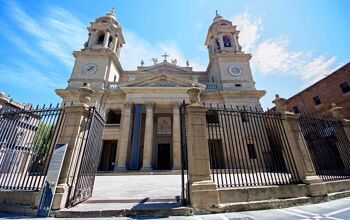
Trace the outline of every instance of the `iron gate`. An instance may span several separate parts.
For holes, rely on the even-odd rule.
[[[86,126],[81,143],[79,155],[79,161],[76,166],[74,174],[74,178],[70,190],[69,197],[67,207],[71,207],[77,205],[77,204],[86,200],[92,196],[92,194],[95,178],[96,173],[101,151],[102,145],[102,135],[105,122],[99,113],[93,107],[89,109],[89,115],[87,121]]]
[[[183,205],[189,205],[190,203],[190,193],[189,189],[188,172],[188,160],[187,139],[187,126],[186,109],[186,105],[184,101],[183,103],[180,107],[180,115],[181,127],[180,125],[181,131],[181,171],[182,189],[182,193],[181,198]]]
[[[42,107],[28,108],[13,110],[0,110],[0,190],[22,190],[37,191],[42,188],[47,174],[49,164],[53,150],[64,116],[64,110],[58,106],[44,106]]]

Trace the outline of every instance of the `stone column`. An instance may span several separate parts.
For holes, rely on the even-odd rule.
[[[119,45],[119,40],[118,35],[115,35],[113,43],[113,49],[112,47],[113,52],[117,52],[116,50],[117,48],[118,43]]]
[[[122,115],[123,120],[121,128],[122,129],[122,133],[121,137],[120,144],[118,142],[118,157],[117,162],[116,171],[126,171],[127,169],[126,167],[127,153],[130,142],[132,117],[132,104],[129,100],[124,103],[124,107]]]
[[[143,163],[141,171],[148,171],[152,170],[152,159],[153,139],[154,121],[153,115],[154,103],[152,102],[147,102],[145,103],[146,109],[146,114],[145,131],[144,142],[143,159]]]
[[[95,40],[96,36],[96,31],[95,28],[92,32],[92,33],[89,39],[88,46],[89,47],[91,47],[93,44]]]
[[[221,50],[221,51],[225,50],[224,44],[223,41],[223,34],[219,34],[218,38]]]
[[[173,132],[172,136],[173,140],[173,168],[171,169],[176,170],[180,170],[181,168],[181,139],[180,120],[180,110],[179,112],[180,103],[175,102],[177,103],[172,103],[173,113]]]
[[[188,147],[188,171],[190,187],[191,201],[192,206],[197,213],[208,213],[217,207],[219,203],[218,192],[216,184],[211,180],[210,167],[207,129],[206,128],[206,115],[207,109],[199,103],[199,95],[200,89],[193,87],[187,91],[191,105],[187,107],[187,111]]]
[[[233,42],[235,50],[235,51],[239,51],[239,47],[237,39],[237,35],[235,34],[233,34]]]
[[[289,145],[290,145],[291,153],[293,157],[297,172],[301,181],[307,184],[308,189],[310,197],[318,197],[327,195],[327,189],[321,178],[316,175],[316,171],[304,138],[299,125],[299,119],[300,115],[285,111],[286,107],[286,100],[276,95],[276,99],[272,102],[276,105],[276,110],[282,114],[282,120],[283,126],[285,130]]]
[[[108,44],[110,35],[110,31],[108,30],[106,30],[103,44],[103,47],[106,48],[108,47]]]

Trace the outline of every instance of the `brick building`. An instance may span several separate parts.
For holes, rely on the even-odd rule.
[[[338,106],[343,107],[344,115],[345,118],[350,119],[350,62],[345,65],[326,77],[320,80],[314,84],[298,93],[287,100],[287,110],[296,113],[302,112],[315,113],[324,115],[328,115],[330,114],[329,110],[333,102]]]

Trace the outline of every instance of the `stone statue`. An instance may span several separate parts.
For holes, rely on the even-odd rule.
[[[186,66],[189,67],[189,61],[187,59],[186,64]]]
[[[171,63],[175,65],[177,64],[177,59],[171,59]]]
[[[141,61],[141,66],[145,65],[144,64],[143,58]]]
[[[157,64],[158,63],[158,59],[153,57],[151,60],[152,60],[154,64]]]

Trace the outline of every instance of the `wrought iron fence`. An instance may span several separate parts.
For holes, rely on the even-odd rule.
[[[323,116],[314,115],[303,113],[299,119],[300,127],[308,148],[317,174],[324,181],[329,181],[343,179],[350,179],[350,144],[343,127],[342,122],[340,119]]]
[[[79,148],[79,154],[78,159],[79,163],[75,167],[74,177],[70,192],[69,199],[66,206],[70,207],[84,201],[92,196],[92,194],[95,178],[96,173],[101,151],[102,145],[102,137],[105,121],[97,111],[95,108],[91,107],[89,110],[89,114],[82,133],[81,140]]]
[[[213,181],[220,187],[252,186],[261,185],[277,185],[299,183],[300,181],[292,153],[282,122],[280,113],[274,112],[264,112],[257,109],[236,108],[223,106],[222,107],[209,105],[206,117],[207,121],[209,153],[210,155],[210,164]]]
[[[39,190],[43,186],[52,152],[61,124],[64,112],[58,105],[54,107],[51,105],[46,108],[45,105],[41,108],[34,108],[3,111],[0,111],[0,190]]]

